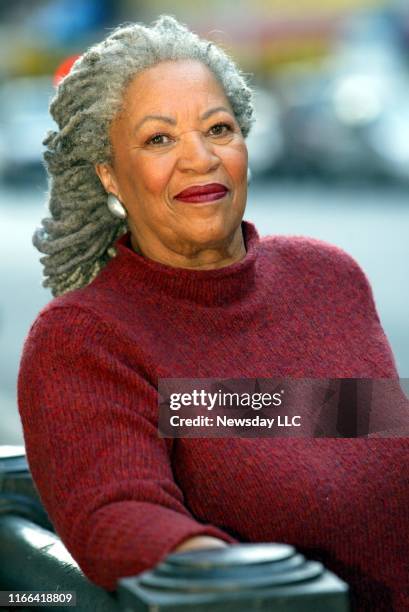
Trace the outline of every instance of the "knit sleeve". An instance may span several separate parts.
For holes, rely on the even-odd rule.
[[[339,326],[344,328],[345,332],[349,337],[351,359],[356,358],[367,365],[362,372],[357,372],[356,376],[379,378],[398,378],[395,360],[376,307],[372,288],[366,274],[356,260],[340,248],[332,245],[322,249],[322,271],[326,278],[326,289],[332,296],[332,311],[334,319],[339,321]]]
[[[172,440],[159,438],[157,428],[157,391],[129,361],[125,349],[121,352],[119,339],[114,340],[108,327],[84,310],[73,307],[55,307],[41,314],[32,327],[24,345],[18,380],[18,401],[29,465],[43,503],[58,534],[87,577],[92,581],[109,590],[114,590],[119,577],[134,575],[154,566],[183,541],[191,536],[208,535],[233,543],[235,539],[214,526],[198,522],[185,507],[182,492],[173,479],[170,457]]]
[[[272,244],[284,266],[289,282],[298,281],[298,290],[297,303],[302,303],[305,308],[305,325],[322,330],[322,341],[331,340],[334,346],[338,345],[348,351],[351,368],[343,373],[345,377],[397,378],[398,374],[393,354],[378,314],[371,286],[365,273],[355,259],[339,247],[314,238],[290,236],[281,237]],[[341,334],[341,342],[335,339]]]

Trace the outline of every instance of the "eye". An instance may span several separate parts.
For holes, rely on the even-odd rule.
[[[213,136],[223,136],[227,134],[228,132],[232,132],[232,127],[227,123],[218,123],[211,127],[209,131]]]
[[[149,145],[151,144],[156,145],[160,145],[169,144],[160,139],[169,138],[167,134],[161,133],[159,133],[152,136],[147,140],[146,140],[145,144]]]

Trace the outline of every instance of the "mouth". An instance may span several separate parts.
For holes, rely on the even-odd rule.
[[[192,186],[182,191],[175,196],[175,199],[185,202],[192,203],[198,203],[214,201],[224,198],[230,190],[225,185],[218,183],[212,183],[212,184]]]

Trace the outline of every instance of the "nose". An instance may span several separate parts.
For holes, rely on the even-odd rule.
[[[178,166],[180,170],[185,172],[190,171],[200,174],[205,174],[217,168],[222,161],[215,153],[211,143],[207,142],[205,136],[196,131],[192,131],[184,135],[181,144],[180,155],[178,161]]]

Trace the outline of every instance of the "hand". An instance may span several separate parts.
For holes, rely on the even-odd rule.
[[[192,550],[196,550],[208,548],[223,548],[228,546],[228,543],[222,540],[209,536],[195,536],[186,540],[175,549],[171,552],[177,553],[178,552],[187,552]]]

